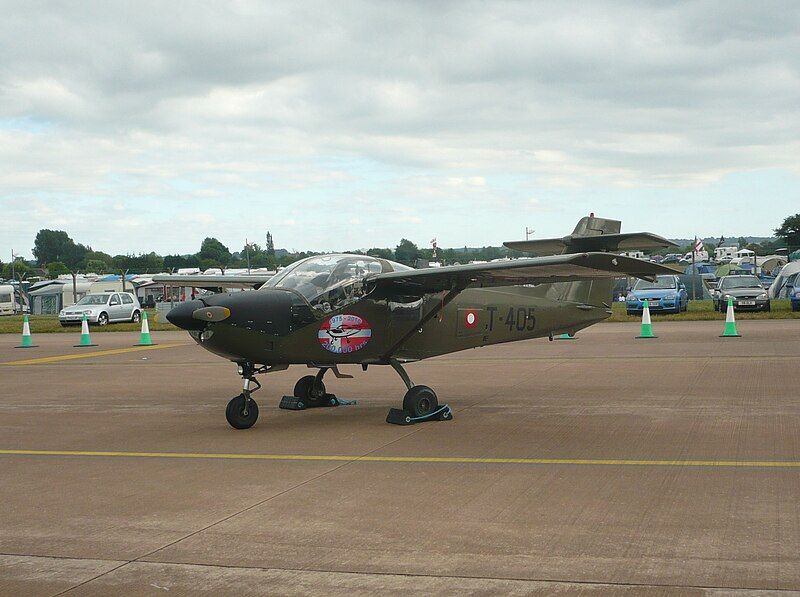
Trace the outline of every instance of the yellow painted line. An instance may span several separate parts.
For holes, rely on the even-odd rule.
[[[250,460],[289,461],[363,462],[424,463],[556,465],[619,466],[664,466],[697,467],[744,467],[767,468],[800,468],[800,461],[724,460],[655,460],[633,459],[569,459],[547,458],[506,458],[450,457],[375,456],[321,455],[208,453],[154,452],[87,451],[47,450],[20,450],[6,449],[0,451],[0,455],[99,457],[160,458],[195,459]]]
[[[180,346],[187,346],[190,344],[184,343],[170,343],[147,346],[137,346],[124,348],[83,352],[74,354],[58,355],[6,362],[0,363],[0,365],[31,365],[73,360],[91,358],[101,356],[109,356],[119,354],[161,349],[170,348]]]

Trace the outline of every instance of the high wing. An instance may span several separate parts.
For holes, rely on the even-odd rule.
[[[578,253],[480,264],[472,264],[378,274],[367,278],[364,284],[389,293],[407,294],[430,293],[472,287],[485,287],[564,282],[632,276],[652,280],[657,274],[674,275],[676,271],[655,263],[607,253]]]
[[[541,255],[558,254],[566,250],[570,252],[595,251],[622,251],[632,249],[651,249],[678,246],[665,238],[655,234],[644,232],[638,233],[626,233],[604,234],[591,236],[577,235],[571,235],[561,238],[541,239],[522,241],[509,241],[502,243],[508,248],[520,251],[535,253]]]
[[[153,276],[151,281],[179,287],[189,287],[209,289],[220,288],[244,288],[257,289],[272,277],[274,274],[226,275],[185,275],[173,274],[169,275],[164,274]]]

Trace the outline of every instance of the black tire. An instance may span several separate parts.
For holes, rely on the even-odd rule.
[[[294,396],[303,400],[308,404],[313,405],[319,405],[324,399],[326,392],[324,384],[321,379],[318,385],[315,389],[315,381],[316,377],[313,374],[299,379],[295,385],[293,393]]]
[[[765,312],[771,312],[771,303],[767,303],[766,307],[765,308]]]
[[[136,310],[135,310],[132,315],[131,323],[140,323],[141,319],[141,315],[140,311]]]
[[[252,427],[258,418],[258,405],[251,397],[248,403],[248,412],[244,415],[245,400],[244,395],[240,394],[229,401],[226,410],[226,419],[231,426],[236,429],[246,429]]]
[[[414,417],[419,417],[427,415],[438,409],[438,399],[434,391],[430,388],[422,385],[412,387],[405,395],[403,402],[403,409],[408,412]]]
[[[97,325],[101,326],[105,326],[109,323],[109,319],[107,313],[103,312],[98,316]]]

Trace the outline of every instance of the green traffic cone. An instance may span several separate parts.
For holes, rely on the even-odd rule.
[[[567,332],[565,332],[555,338],[558,340],[574,340],[575,338],[576,337]]]
[[[33,344],[31,333],[30,331],[29,318],[27,314],[23,314],[23,324],[22,339],[21,344],[15,348],[33,348],[38,346]]]
[[[87,347],[98,346],[92,343],[90,337],[88,323],[88,319],[85,313],[82,318],[81,336],[80,341],[78,345],[74,345],[74,347]]]
[[[723,333],[720,337],[742,337],[738,333],[736,327],[734,313],[733,301],[732,297],[728,297],[728,301],[726,319],[725,325]]]
[[[645,339],[658,338],[653,332],[649,308],[649,302],[644,299],[643,306],[643,314],[640,335],[635,338],[640,339]]]
[[[142,324],[139,344],[136,346],[149,346],[154,345],[150,334],[149,327],[147,312],[142,310]]]

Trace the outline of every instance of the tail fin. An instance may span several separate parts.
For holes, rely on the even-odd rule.
[[[540,256],[545,255],[599,251],[621,251],[630,249],[661,248],[676,245],[663,237],[650,233],[621,233],[621,221],[595,217],[593,213],[578,222],[572,234],[561,238],[542,239],[523,241],[512,241],[503,243],[506,247],[521,251],[534,253]],[[547,292],[549,298],[598,306],[610,304],[614,281],[608,279],[553,284]]]

